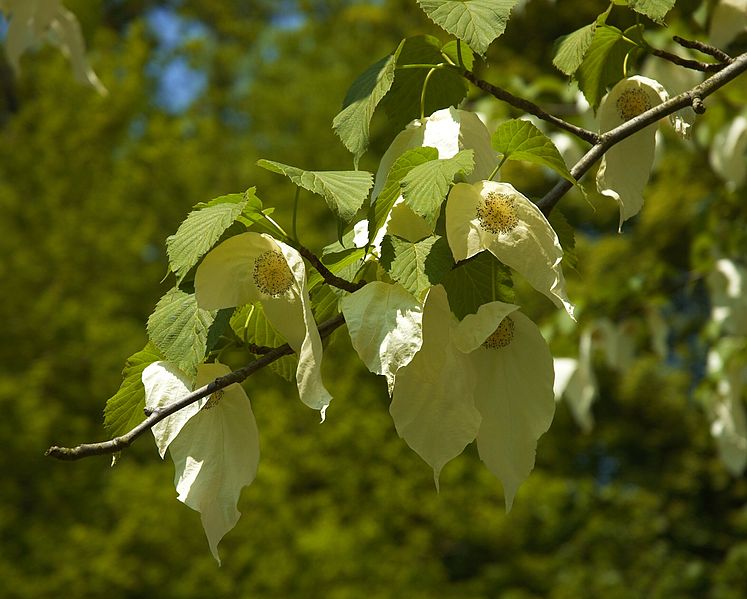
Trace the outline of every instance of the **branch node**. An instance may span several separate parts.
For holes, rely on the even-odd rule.
[[[700,95],[694,94],[692,100],[692,105],[693,111],[697,114],[704,114],[706,111],[706,107]]]

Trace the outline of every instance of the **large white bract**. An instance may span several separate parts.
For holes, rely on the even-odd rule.
[[[553,301],[555,305],[564,309],[573,318],[574,308],[568,298],[561,264],[563,253],[557,235],[540,210],[527,198],[509,184],[490,181],[481,181],[474,184],[458,183],[451,189],[446,206],[446,228],[448,241],[455,260],[465,260],[486,249],[503,263],[519,272],[536,289]]]
[[[436,486],[443,466],[462,452],[466,445],[476,439],[480,457],[492,473],[502,481],[507,510],[511,507],[517,489],[533,469],[537,440],[551,425],[555,407],[553,395],[553,364],[549,349],[536,326],[513,305],[497,301],[485,304],[474,314],[468,315],[460,323],[451,312],[445,289],[438,284],[429,290],[423,313],[423,345],[412,361],[397,373],[390,411],[398,433],[433,469]]]
[[[296,250],[266,234],[248,232],[227,239],[207,254],[198,268],[195,277],[195,295],[200,308],[214,310],[238,306],[257,301],[261,303],[267,318],[298,355],[296,380],[301,400],[311,408],[320,410],[322,419],[332,398],[324,386],[321,377],[322,343],[312,312],[307,287],[304,260]]]
[[[620,207],[620,228],[624,221],[637,214],[643,206],[643,190],[649,178],[651,168],[654,160],[656,124],[652,124],[621,141],[607,151],[602,159],[597,175],[597,188],[600,193],[617,201]],[[617,127],[669,99],[668,92],[656,81],[640,75],[620,80],[602,100],[599,110],[600,131],[604,133]],[[675,115],[669,119],[677,132],[683,136],[687,135],[689,125]]]
[[[232,384],[167,417],[152,428],[161,457],[169,450],[175,465],[175,484],[179,500],[200,513],[202,523],[213,555],[220,565],[217,547],[223,536],[235,526],[240,516],[236,506],[242,489],[254,480],[259,462],[259,438],[256,423],[248,397],[240,385]],[[145,368],[142,375],[146,396],[146,407],[152,409],[161,408],[187,395],[192,389],[187,376],[165,362],[156,362]],[[199,365],[194,388],[199,388],[219,377],[230,373],[230,369],[223,364],[211,363]]]

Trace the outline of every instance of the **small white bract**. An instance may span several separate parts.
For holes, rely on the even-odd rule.
[[[565,310],[573,318],[574,307],[568,299],[561,264],[563,252],[556,234],[547,220],[536,205],[509,184],[490,181],[481,181],[474,184],[458,183],[451,189],[446,206],[446,227],[448,242],[455,260],[465,260],[486,249],[502,262],[520,273],[535,288]]]
[[[603,195],[613,198],[620,206],[620,228],[623,222],[639,212],[643,204],[643,190],[649,178],[651,168],[654,160],[656,124],[652,124],[623,140],[608,150],[602,159],[597,175],[597,189]],[[640,76],[634,76],[618,82],[603,99],[599,109],[600,131],[604,133],[617,127],[669,99],[669,95],[663,87],[655,80]],[[678,134],[687,136],[689,125],[676,115],[669,118]]]
[[[738,116],[714,136],[709,156],[711,165],[716,173],[724,180],[728,188],[735,190],[741,187],[747,180],[747,113]]]
[[[267,318],[298,355],[299,360],[296,377],[300,398],[306,405],[321,411],[322,421],[331,398],[321,380],[322,345],[309,300],[303,259],[296,250],[266,234],[247,232],[228,239],[207,254],[197,269],[195,276],[195,295],[200,308],[214,310],[238,306],[257,301],[261,303]]]

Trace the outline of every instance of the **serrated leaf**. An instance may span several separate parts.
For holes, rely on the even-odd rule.
[[[596,28],[593,41],[582,63],[576,72],[580,88],[592,108],[596,110],[608,87],[624,77],[624,63],[628,52],[636,46],[625,39],[622,31],[612,26],[604,25]]]
[[[442,204],[457,174],[469,175],[474,167],[474,150],[462,150],[450,159],[436,159],[414,167],[402,178],[401,187],[405,202],[417,214],[423,217],[431,225],[435,224]]]
[[[386,113],[391,127],[398,130],[403,128],[413,119],[421,117],[421,93],[429,68],[404,69],[400,67],[415,64],[436,64],[444,62],[440,41],[432,36],[414,36],[404,40],[396,54],[396,69],[393,85],[380,105]],[[422,116],[428,116],[439,109],[458,105],[467,94],[468,88],[465,80],[458,73],[451,69],[438,69],[429,77]]]
[[[553,63],[555,67],[565,74],[569,76],[573,75],[580,66],[583,61],[585,55],[592,43],[597,25],[596,22],[585,26],[559,39]]]
[[[439,26],[456,37],[464,41],[480,55],[484,55],[489,45],[504,32],[509,19],[511,10],[516,4],[518,0],[417,0],[424,12]]]
[[[145,390],[141,378],[143,370],[150,364],[162,359],[161,355],[152,343],[148,343],[144,349],[134,354],[127,359],[122,373],[123,379],[119,389],[115,395],[108,399],[104,411],[104,427],[112,438],[122,435],[136,426],[145,419]]]
[[[438,150],[430,147],[421,147],[406,151],[395,161],[390,169],[382,191],[377,197],[369,212],[369,225],[370,239],[374,239],[378,231],[384,224],[388,215],[397,199],[401,194],[401,183],[404,178],[413,168],[438,158]]]
[[[635,11],[648,17],[654,21],[661,23],[665,15],[672,9],[675,4],[676,0],[628,0],[628,6]]]
[[[373,184],[373,174],[365,171],[307,171],[277,162],[262,159],[257,162],[258,166],[287,177],[296,185],[323,197],[332,211],[345,222],[349,222],[363,204]]]
[[[504,159],[513,160],[520,160],[542,165],[550,168],[572,183],[576,184],[576,180],[571,175],[560,153],[551,140],[546,136],[533,124],[529,121],[517,119],[513,119],[503,123],[497,128],[492,137],[492,146],[503,155]]]
[[[265,316],[261,303],[257,302],[256,304],[248,304],[238,309],[231,319],[231,327],[238,337],[248,344],[252,343],[258,346],[274,348],[283,345],[286,341],[274,328]],[[268,366],[271,370],[289,382],[294,381],[298,362],[296,354],[281,357]]]
[[[575,234],[574,230],[561,210],[555,208],[547,219],[557,235],[563,251],[562,266],[576,270],[578,262],[578,257],[575,250]]]
[[[461,320],[467,315],[476,313],[480,306],[488,302],[499,301],[513,304],[514,298],[513,285],[510,270],[502,264],[490,253],[485,251],[470,259],[465,261],[452,270],[444,277],[443,284],[447,292],[452,312]]]
[[[166,360],[188,376],[194,377],[199,364],[203,362],[208,350],[208,339],[211,327],[215,324],[217,312],[199,308],[194,294],[187,293],[178,288],[173,288],[162,297],[148,321],[147,330],[149,338],[161,352]],[[225,328],[227,321],[225,317],[216,325]],[[211,337],[215,343],[215,332]]]
[[[197,204],[195,208],[182,223],[175,234],[167,238],[166,245],[171,270],[176,274],[178,283],[182,281],[184,277],[212,247],[245,210],[249,206],[253,215],[257,202],[261,212],[261,204],[252,189],[243,194],[232,194],[216,198],[207,203]]]
[[[365,152],[369,143],[369,128],[370,122],[377,105],[387,93],[393,84],[396,61],[395,53],[383,58],[371,66],[355,80],[348,91],[344,102],[342,111],[336,115],[333,121],[333,129],[348,150],[353,154],[356,167],[360,158]]]
[[[441,282],[454,265],[449,246],[445,238],[435,235],[429,237],[415,243],[407,241],[392,235],[386,235],[382,241],[381,258],[380,262],[391,277],[417,298],[421,299],[426,291],[432,286]]]

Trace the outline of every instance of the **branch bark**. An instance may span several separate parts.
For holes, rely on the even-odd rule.
[[[614,145],[660,119],[688,106],[700,111],[704,110],[702,100],[747,71],[747,53],[743,53],[718,72],[690,90],[676,96],[643,113],[612,130],[600,135],[599,140],[577,163],[570,171],[574,178],[579,179]],[[571,187],[571,183],[563,179],[554,186],[537,204],[541,211],[547,216]]]
[[[292,349],[287,343],[272,350],[260,358],[243,367],[216,379],[211,382],[163,408],[151,412],[145,420],[125,434],[107,441],[80,445],[70,448],[66,447],[52,446],[45,452],[46,456],[53,457],[61,460],[72,461],[92,456],[112,454],[130,446],[135,440],[149,430],[154,425],[167,417],[200,399],[228,386],[235,383],[240,383],[256,372],[282,357],[293,353]],[[339,315],[328,320],[319,326],[320,337],[325,338],[344,323],[343,315]]]

